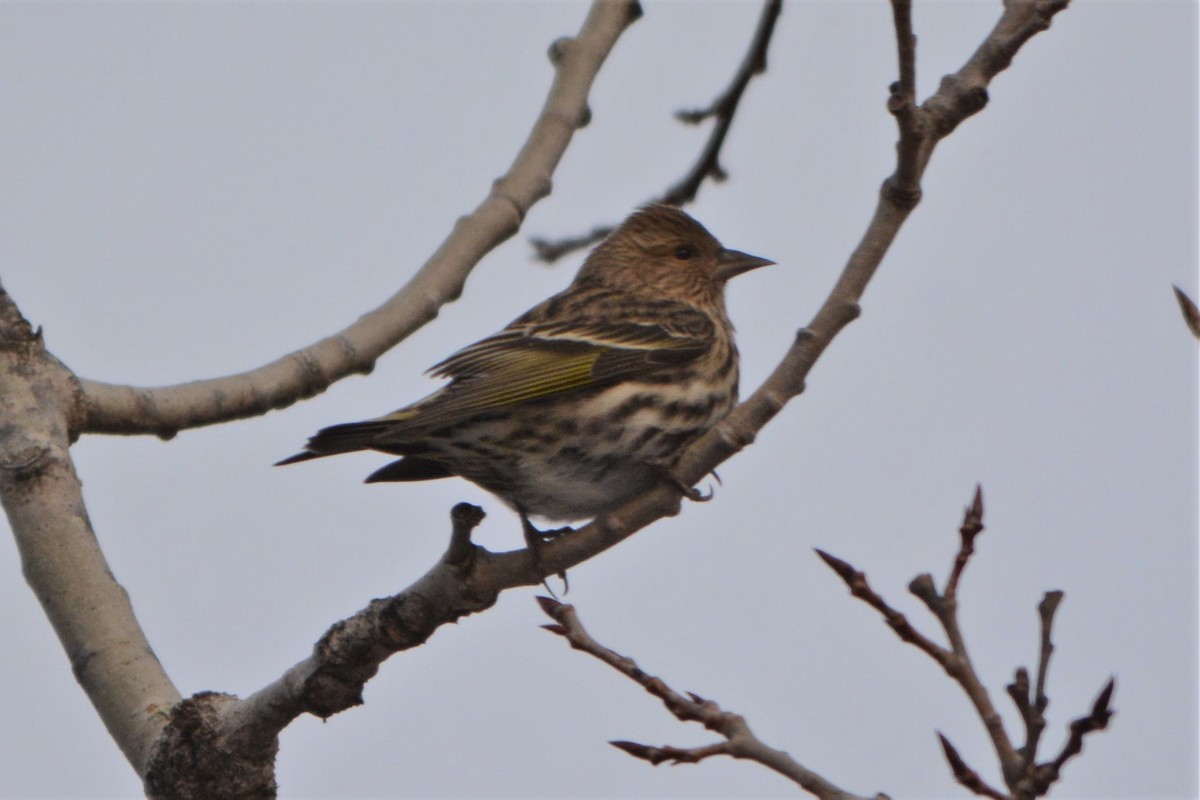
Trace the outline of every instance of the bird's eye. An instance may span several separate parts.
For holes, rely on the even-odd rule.
[[[692,247],[688,245],[681,245],[676,249],[674,254],[676,259],[683,260],[689,260],[695,255],[694,251]]]

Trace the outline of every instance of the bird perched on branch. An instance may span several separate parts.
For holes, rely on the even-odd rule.
[[[430,373],[451,382],[425,398],[380,418],[326,427],[309,439],[304,451],[278,463],[286,464],[352,451],[373,450],[403,457],[370,474],[366,482],[416,481],[459,475],[496,495],[520,514],[528,540],[540,540],[528,516],[564,521],[594,518],[666,479],[689,492],[671,470],[683,448],[726,416],[737,401],[738,356],[723,297],[728,279],[774,262],[724,247],[700,224],[678,208],[653,204],[632,214],[589,254],[570,287],[532,308],[498,333],[462,349],[431,368]]]

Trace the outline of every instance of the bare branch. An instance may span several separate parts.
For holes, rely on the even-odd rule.
[[[614,747],[656,765],[662,763],[696,763],[711,756],[724,755],[757,762],[788,778],[815,796],[824,800],[855,800],[857,796],[846,792],[800,764],[785,752],[768,747],[754,735],[744,717],[721,709],[717,703],[692,693],[685,695],[675,691],[660,678],[647,674],[631,659],[600,644],[584,628],[573,607],[546,597],[538,597],[541,609],[557,623],[543,627],[566,639],[572,648],[587,653],[636,683],[661,701],[676,718],[684,722],[698,722],[723,737],[725,741],[694,748],[679,748],[671,746],[654,746],[625,741],[610,742]]]
[[[960,545],[945,593],[939,594],[929,574],[919,575],[908,587],[938,619],[950,642],[949,650],[939,647],[914,630],[905,618],[869,587],[863,574],[847,563],[817,550],[818,554],[849,585],[852,594],[880,612],[902,640],[916,646],[936,661],[967,695],[989,735],[1005,781],[1014,798],[1034,798],[1044,795],[1057,779],[1062,765],[1081,750],[1084,735],[1104,728],[1113,713],[1109,707],[1113,688],[1112,680],[1100,694],[1090,714],[1071,723],[1071,735],[1065,748],[1054,761],[1035,766],[1038,745],[1045,726],[1044,712],[1049,703],[1045,690],[1052,650],[1051,629],[1055,613],[1063,598],[1062,591],[1047,592],[1039,605],[1041,640],[1036,686],[1032,690],[1027,669],[1017,668],[1014,681],[1005,688],[1021,714],[1027,737],[1020,751],[1015,750],[987,691],[969,658],[958,620],[956,593],[964,568],[974,550],[974,538],[984,529],[981,487],[977,486],[971,505],[966,510],[960,532]],[[1011,797],[989,786],[964,760],[947,738],[939,733],[939,740],[956,780],[974,793],[998,800]]]
[[[596,1],[576,38],[558,40],[550,50],[556,73],[550,92],[530,135],[507,173],[494,182],[490,193],[474,211],[458,220],[448,238],[399,292],[343,330],[257,369],[229,376],[164,387],[144,388],[81,380],[85,417],[74,433],[153,434],[167,439],[184,429],[260,415],[318,394],[345,376],[369,373],[379,357],[433,318],[443,304],[458,299],[469,272],[487,252],[517,232],[530,206],[550,193],[552,175],[575,131],[589,118],[587,99],[593,80],[618,37],[640,13],[637,3]]]
[[[468,503],[458,503],[451,511],[452,530],[451,541],[442,562],[448,565],[468,569],[474,556],[475,551],[470,538],[473,531],[487,515],[482,508]]]
[[[610,234],[614,228],[610,225],[594,227],[590,232],[574,237],[568,237],[552,240],[536,237],[530,237],[530,243],[535,251],[536,258],[549,264],[568,254],[588,247],[602,240]]]
[[[955,591],[963,569],[973,551],[974,538],[982,529],[982,489],[977,486],[973,501],[964,514],[964,521],[960,529],[960,546],[946,591],[939,595],[930,576],[922,575],[910,582],[909,591],[922,600],[937,618],[947,636],[950,645],[948,649],[935,645],[928,639],[915,631],[904,617],[866,585],[865,577],[848,564],[836,570],[850,586],[852,594],[880,612],[902,640],[916,646],[936,661],[943,669],[964,691],[985,726],[1004,771],[1007,784],[1013,785],[1021,773],[1020,761],[986,689],[972,665],[958,619]],[[818,551],[828,565],[831,558]]]
[[[1026,731],[1026,741],[1018,752],[1022,765],[1022,769],[1026,770],[1033,763],[1036,756],[1036,745],[1045,726],[1044,716],[1038,711],[1030,695],[1031,688],[1028,671],[1025,667],[1019,667],[1014,671],[1014,681],[1006,686],[1006,690],[1021,715]]]
[[[913,101],[916,91],[916,37],[913,31],[911,16],[911,0],[892,0],[893,20],[897,41],[898,75],[898,94]]]
[[[1182,314],[1189,329],[1196,338],[1200,339],[1200,310],[1187,294],[1182,291],[1178,286],[1174,286],[1173,289]]]
[[[1115,690],[1115,678],[1110,678],[1097,697],[1089,715],[1074,720],[1070,725],[1070,735],[1060,754],[1051,762],[1057,774],[1068,760],[1082,751],[1083,739],[1089,733],[1105,729],[1115,712],[1111,707],[1111,700]]]
[[[934,642],[915,629],[903,614],[893,608],[869,586],[865,574],[846,562],[819,549],[815,549],[818,555],[847,585],[852,595],[878,611],[900,639],[920,649],[941,665],[948,673],[957,668],[953,661],[953,653]]]
[[[665,762],[674,764],[695,763],[714,755],[730,755],[728,742],[720,742],[705,746],[690,748],[682,748],[671,746],[653,746],[627,741],[618,740],[609,742],[609,744],[637,758],[643,759],[656,766]]]
[[[1009,800],[1007,795],[989,786],[965,761],[947,737],[938,732],[938,736],[945,757],[957,782],[975,794],[991,798],[995,800]]]
[[[727,174],[720,164],[720,153],[745,90],[752,78],[765,72],[767,65],[767,53],[776,22],[782,9],[782,0],[765,0],[758,24],[747,51],[729,86],[707,108],[677,111],[675,117],[688,124],[696,125],[711,117],[716,120],[705,145],[696,161],[684,177],[651,202],[682,206],[692,202],[704,181],[709,178],[719,182],[726,178]],[[538,259],[550,263],[565,255],[600,241],[612,231],[613,226],[600,226],[581,236],[550,240],[534,237],[530,240]]]
[[[1015,672],[1014,681],[1005,688],[1021,715],[1026,731],[1026,742],[1020,749],[1021,773],[1028,775],[1034,766],[1040,740],[1046,726],[1045,711],[1049,703],[1045,690],[1050,658],[1054,648],[1051,638],[1053,617],[1064,595],[1061,591],[1050,591],[1045,594],[1038,607],[1041,629],[1036,687],[1031,687],[1028,670],[1019,666]]]
[[[75,422],[77,385],[73,375],[45,349],[40,331],[34,331],[6,292],[0,287],[0,406],[5,424],[0,425],[0,494],[20,555],[25,578],[44,609],[68,655],[76,677],[127,760],[140,772],[166,719],[163,712],[181,697],[163,670],[138,623],[125,590],[116,582],[92,529],[70,454],[69,427]]]
[[[727,176],[719,161],[719,155],[745,90],[753,78],[767,70],[767,53],[776,22],[782,9],[782,0],[766,0],[749,47],[729,87],[706,108],[677,112],[675,117],[690,124],[698,124],[708,118],[715,119],[714,127],[700,156],[687,175],[672,187],[656,201],[672,205],[684,205],[693,201],[704,180],[710,177],[717,181],[723,181]]]
[[[1115,679],[1110,678],[1097,697],[1089,714],[1076,719],[1070,723],[1068,740],[1057,757],[1050,762],[1039,765],[1018,785],[1018,796],[1022,798],[1035,798],[1045,795],[1053,784],[1059,779],[1063,767],[1070,759],[1082,752],[1084,737],[1090,733],[1105,729],[1115,712],[1111,707],[1111,700],[1115,690]]]
[[[956,556],[952,570],[947,582],[946,595],[953,600],[957,595],[957,587],[967,563],[974,552],[974,539],[985,529],[982,521],[983,511],[982,488],[977,484],[972,503],[964,513],[964,519],[960,529],[960,549]]]
[[[1057,590],[1046,592],[1038,607],[1041,630],[1039,665],[1037,675],[1035,703],[1040,708],[1044,710],[1048,704],[1045,692],[1049,663],[1054,646],[1051,640],[1051,632],[1054,616],[1064,597],[1064,592]]]
[[[490,607],[498,595],[498,573],[531,585],[539,580],[529,572],[523,550],[501,558],[470,544],[470,534],[484,516],[479,508],[462,502],[451,511],[452,542],[446,556],[418,581],[392,597],[373,600],[360,612],[331,626],[315,645],[311,655],[284,673],[280,678],[245,699],[203,692],[173,707],[144,775],[148,789],[165,796],[261,796],[245,789],[246,784],[260,788],[273,783],[273,762],[280,732],[303,712],[324,718],[361,704],[364,684],[377,673],[380,664],[394,653],[422,645],[439,626]],[[209,756],[198,756],[197,748]]]
[[[911,0],[892,0],[893,20],[896,35],[899,79],[890,86],[888,110],[896,118],[900,137],[897,146],[897,168],[892,180],[892,190],[908,198],[914,205],[920,198],[920,176],[922,169],[920,161],[920,152],[926,133],[922,126],[923,119],[916,111],[916,38],[913,32],[911,16]]]
[[[860,314],[859,300],[919,196],[907,191],[895,176],[904,172],[898,164],[896,173],[883,183],[875,212],[865,233],[849,259],[831,293],[808,326],[798,331],[795,342],[765,382],[717,427],[689,448],[675,470],[683,480],[699,481],[716,466],[752,442],[758,432],[791,399],[803,391],[807,374],[837,334]],[[986,84],[1005,66],[1015,52],[1032,34],[1029,20],[1049,22],[1049,18],[1067,4],[1048,0],[1009,0],[999,22],[979,50],[960,71],[944,80],[938,92],[921,106],[921,114],[929,116],[922,129],[927,132],[921,148],[920,173],[925,169],[935,143],[984,105],[963,99],[979,95],[986,99]],[[663,507],[663,498],[651,496],[631,503],[602,521],[628,535],[654,519],[653,509]]]
[[[912,35],[908,0],[897,0],[893,5],[893,13],[900,50],[901,79],[892,85],[889,108],[896,117],[901,133],[896,171],[885,185],[885,190],[895,194],[893,201],[900,205],[915,206],[920,198],[920,179],[938,142],[950,134],[966,119],[982,110],[988,102],[987,87],[998,74],[1009,67],[1014,56],[1032,36],[1049,28],[1052,18],[1067,7],[1069,0],[1006,0],[1002,16],[988,36],[963,67],[942,79],[938,91],[911,113],[908,109],[910,98],[906,97],[904,83],[908,43],[915,50],[915,39]]]
[[[1053,17],[1068,6],[1070,0],[1005,0],[1003,14],[985,40],[960,70],[943,78],[937,92],[922,104],[921,113],[928,115],[928,131],[932,139],[922,150],[922,172],[926,164],[934,143],[954,131],[961,122],[983,109],[988,102],[987,85],[1001,72],[1008,68],[1019,49],[1033,36],[1049,28]]]

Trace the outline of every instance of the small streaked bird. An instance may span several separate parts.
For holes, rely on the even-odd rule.
[[[590,253],[569,288],[532,308],[499,332],[461,350],[431,368],[430,373],[450,382],[424,399],[379,418],[327,427],[309,439],[304,451],[278,463],[283,464],[365,449],[403,457],[372,473],[365,481],[416,481],[459,475],[492,493],[518,512],[531,544],[538,536],[529,516],[555,521],[582,520],[607,512],[663,480],[683,487],[671,471],[683,448],[726,416],[738,400],[738,356],[724,302],[724,287],[729,278],[775,262],[723,247],[702,225],[677,208],[654,204],[633,213]]]

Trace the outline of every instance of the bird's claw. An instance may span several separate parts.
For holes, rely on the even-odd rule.
[[[575,532],[575,529],[569,526],[565,526],[560,528],[545,530],[535,530],[537,535],[542,543],[548,543]]]
[[[712,490],[705,492],[696,487],[689,484],[677,475],[669,465],[661,463],[648,462],[658,473],[663,480],[678,490],[684,498],[696,502],[706,502],[712,499],[713,495]]]
[[[539,530],[531,523],[526,515],[522,512],[521,519],[523,532],[531,558],[534,571],[539,575],[545,575],[541,557],[541,547],[550,542],[574,532],[570,526],[548,530]],[[570,590],[565,569],[556,573],[558,578],[563,582],[563,595],[567,594]],[[557,599],[557,595],[548,583],[548,574],[542,580],[543,587],[553,596]]]

